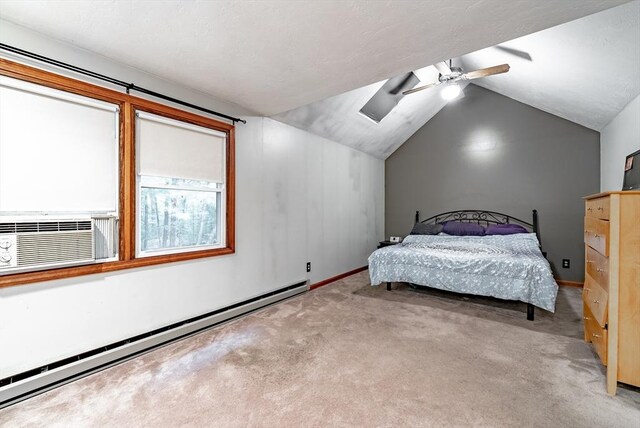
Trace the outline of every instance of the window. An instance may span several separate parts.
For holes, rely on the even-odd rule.
[[[222,241],[220,209],[222,196],[222,187],[218,184],[206,181],[190,180],[142,176],[139,180],[139,233],[139,253],[145,255],[160,251],[175,251],[179,249],[208,248],[221,247]]]
[[[224,220],[223,216],[225,201],[224,193],[225,181],[224,166],[226,135],[218,131],[144,112],[136,112],[138,174],[137,181],[137,225],[137,256],[145,256],[181,252],[195,249],[218,248],[224,246]]]
[[[0,58],[0,264],[0,287],[235,253],[235,130],[233,125],[173,108],[154,102]],[[7,266],[5,259],[17,260],[23,253],[33,258],[16,269]],[[46,251],[34,250],[34,245],[46,245]],[[45,266],[40,259],[42,255],[50,256]],[[16,247],[28,250],[19,253]],[[23,220],[28,216],[37,221]],[[60,233],[52,239],[50,233]]]

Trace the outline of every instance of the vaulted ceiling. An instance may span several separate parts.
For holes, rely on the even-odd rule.
[[[584,126],[599,131],[617,115],[640,91],[640,1],[635,1],[608,10],[453,59],[454,65],[460,65],[468,71],[509,62],[511,69],[508,73],[474,80],[473,83]],[[385,159],[438,112],[446,103],[439,94],[441,88],[430,89],[406,96],[378,125],[356,113],[385,81],[377,83],[316,102],[273,116],[278,120]],[[438,74],[432,66],[416,72],[421,81],[420,85],[436,81]]]
[[[261,114],[272,115],[380,81],[409,70],[416,70],[446,58],[455,57],[541,30],[621,4],[626,0],[564,0],[555,2],[490,0],[370,1],[365,0],[287,1],[185,1],[67,0],[2,0],[0,4],[0,17],[132,66],[243,106]]]
[[[358,112],[362,107],[386,81],[382,81],[377,83],[315,102],[271,117],[277,120],[373,155],[382,159],[386,158],[445,106],[446,102],[440,95],[441,87],[404,97],[400,102],[378,125]],[[439,73],[432,65],[414,72],[422,83],[436,81]]]
[[[474,80],[476,84],[514,99],[592,129],[599,131],[615,117],[628,103],[640,93],[640,0],[502,44],[497,48],[488,48],[461,57],[462,66],[468,71],[508,61],[512,68],[509,73],[499,77]]]

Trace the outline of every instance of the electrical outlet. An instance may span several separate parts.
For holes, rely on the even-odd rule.
[[[562,267],[564,268],[568,268],[566,269],[570,268],[570,260],[568,259],[562,259]]]
[[[307,262],[306,269],[307,272],[311,272],[311,262]]]

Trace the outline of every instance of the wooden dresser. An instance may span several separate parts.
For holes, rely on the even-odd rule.
[[[585,245],[585,280],[583,292],[584,322],[585,341],[592,343],[603,364],[607,366],[607,392],[615,395],[618,381],[640,387],[640,190],[626,192],[607,192],[585,197],[584,241]]]

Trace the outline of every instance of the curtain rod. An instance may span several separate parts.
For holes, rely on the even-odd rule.
[[[246,120],[231,116],[202,107],[147,89],[138,86],[132,83],[128,83],[102,74],[85,69],[66,63],[31,52],[5,44],[0,43],[0,49],[10,52],[65,69],[81,74],[116,85],[124,87],[128,95],[131,89],[139,92],[158,98],[188,107],[230,120],[234,123],[239,122],[246,124]]]

